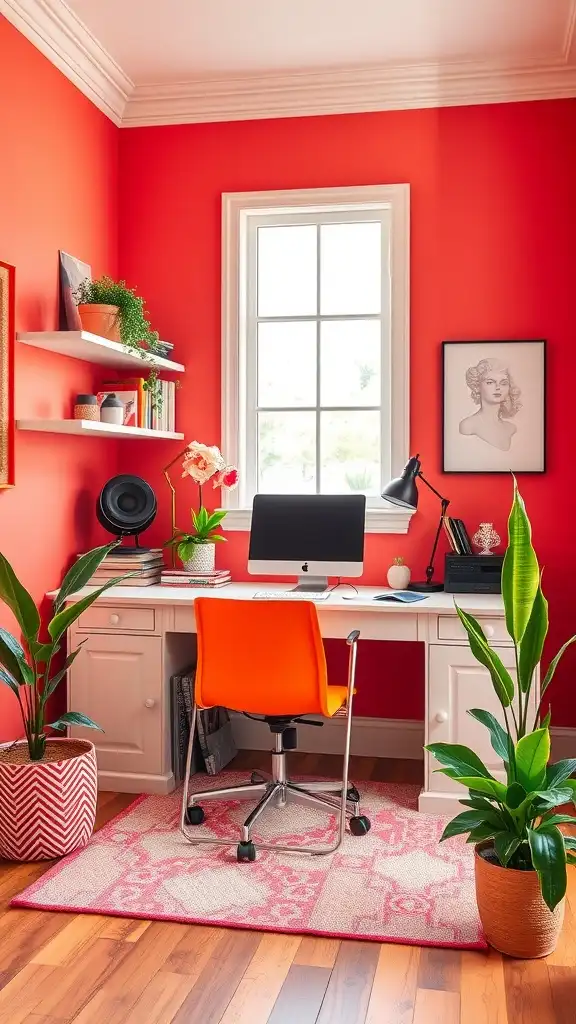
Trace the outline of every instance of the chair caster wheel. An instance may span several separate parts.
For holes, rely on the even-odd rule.
[[[263,777],[258,771],[253,771],[250,778],[250,782],[255,785],[264,781]]]
[[[360,794],[358,790],[354,785],[350,785],[347,791],[347,801],[357,803],[360,801]]]
[[[239,842],[237,849],[237,862],[244,862],[255,861],[256,857],[256,850],[253,842]]]
[[[205,819],[205,813],[202,807],[197,805],[193,805],[187,808],[185,816],[186,823],[189,825],[199,825],[203,823]]]
[[[349,823],[350,827],[350,832],[355,836],[365,835],[371,829],[371,821],[364,815],[351,818]]]

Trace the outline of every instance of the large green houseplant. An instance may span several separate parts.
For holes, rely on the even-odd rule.
[[[576,837],[565,833],[559,826],[576,824],[576,817],[556,810],[563,805],[576,802],[576,759],[566,759],[550,765],[550,711],[542,718],[545,696],[559,662],[567,647],[576,640],[576,635],[567,640],[549,664],[541,683],[539,695],[534,692],[537,668],[541,660],[548,627],[548,605],[542,591],[541,573],[531,538],[531,525],[514,479],[514,497],[508,524],[508,544],[502,568],[502,592],[507,630],[514,647],[516,672],[508,672],[496,650],[492,649],[479,622],[461,608],[456,609],[467,634],[472,654],[487,670],[502,709],[502,723],[487,710],[472,709],[467,712],[489,730],[491,746],[504,763],[506,782],[496,780],[473,750],[460,744],[432,743],[428,747],[442,767],[437,769],[469,790],[465,799],[460,801],[466,808],[445,829],[441,840],[467,832],[469,842],[476,844],[476,876],[479,907],[486,935],[500,949],[506,942],[492,918],[504,909],[508,916],[504,928],[510,934],[512,917],[519,918],[517,899],[514,908],[505,906],[499,898],[508,882],[517,888],[534,883],[544,901],[537,916],[546,933],[543,944],[554,942],[553,912],[559,925],[567,881],[567,863],[576,864]],[[525,936],[514,950],[502,949],[515,955],[541,955],[543,947],[531,930],[538,923],[519,920]],[[482,902],[478,878],[489,873],[490,897]],[[536,953],[530,953],[532,939]]]
[[[9,607],[18,625],[22,640],[4,628],[0,628],[0,680],[14,695],[19,707],[25,741],[0,746],[0,856],[18,860],[46,859],[64,854],[88,841],[93,829],[96,804],[97,779],[94,746],[86,740],[69,740],[47,736],[46,729],[63,731],[72,725],[99,730],[98,725],[79,711],[68,711],[48,722],[49,700],[61,684],[81,648],[69,651],[60,667],[53,669],[53,664],[65,641],[68,628],[102,594],[123,577],[108,581],[73,603],[66,604],[69,597],[86,585],[104,558],[116,546],[115,542],[96,548],[79,558],[65,575],[53,604],[53,614],[43,630],[40,613],[33,598],[18,579],[10,563],[0,553],[0,600]],[[3,813],[9,807],[11,814]]]

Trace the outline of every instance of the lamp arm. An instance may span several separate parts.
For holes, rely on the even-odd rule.
[[[176,533],[176,493],[175,488],[170,478],[169,471],[174,464],[188,451],[187,446],[173,458],[163,469],[163,473],[171,491],[171,518],[172,538]],[[171,547],[171,557],[172,567],[175,567],[176,561],[175,548]]]
[[[449,500],[444,498],[436,489],[423,475],[419,470],[417,475],[422,481],[442,502],[446,502],[446,507],[448,506]]]
[[[426,579],[427,583],[431,583],[434,572],[434,564],[436,552],[442,527],[445,514],[449,504],[449,500],[438,495],[441,499],[441,503],[442,507],[439,521],[434,541],[429,563],[426,570]],[[432,486],[428,484],[431,490],[438,494]]]

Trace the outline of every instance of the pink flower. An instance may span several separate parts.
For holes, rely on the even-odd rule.
[[[215,475],[225,469],[225,463],[220,451],[216,446],[208,446],[194,440],[189,446],[182,463],[183,470],[182,477],[189,475],[197,484],[204,484]]]
[[[237,468],[233,466],[227,466],[214,476],[213,485],[214,488],[220,487],[229,490],[235,489],[238,485],[239,481],[239,473]]]

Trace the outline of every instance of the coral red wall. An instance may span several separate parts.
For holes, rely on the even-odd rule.
[[[191,439],[218,443],[220,435],[220,202],[221,192],[395,182],[411,183],[412,238],[411,243],[411,450],[420,451],[427,476],[453,501],[453,512],[473,525],[486,518],[503,530],[512,487],[507,477],[440,476],[440,344],[443,339],[542,338],[549,339],[549,473],[521,478],[521,485],[531,516],[552,610],[552,648],[573,630],[574,533],[562,473],[570,463],[575,438],[572,405],[576,198],[576,100],[559,101],[141,129],[120,132],[120,270],[141,289],[162,336],[173,341],[188,368],[179,396],[179,428]],[[370,669],[358,711],[396,717],[421,717],[423,704],[421,652],[415,644],[399,652],[398,645],[365,645],[364,663]],[[403,554],[419,576],[423,572],[438,511],[436,500],[423,490],[420,511],[406,537],[368,536],[365,583],[382,583],[392,555]],[[162,509],[152,537],[159,541],[169,534],[169,511],[159,469],[175,454],[175,445],[132,446],[122,449],[123,467],[143,474],[161,494]],[[569,656],[553,690],[554,724],[576,725],[576,707],[571,688],[575,660]],[[219,555],[240,579],[246,573],[247,536],[235,534]],[[183,516],[193,491],[182,483],[178,504]],[[331,652],[336,673],[343,669]]]
[[[94,273],[117,272],[118,129],[0,15],[0,259],[16,265],[16,330],[43,330],[57,327],[58,251],[59,247],[91,262]],[[0,492],[0,548],[38,601],[48,588],[55,587],[73,555],[90,544],[95,496],[116,460],[116,447],[105,441],[46,434],[20,433],[16,440],[16,488]],[[93,373],[88,365],[16,345],[16,417],[26,418],[70,415],[71,400],[77,392],[92,391]],[[20,723],[12,695],[3,685],[0,689],[0,741],[20,734]],[[5,607],[0,605],[0,625],[15,628]]]

